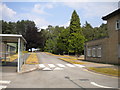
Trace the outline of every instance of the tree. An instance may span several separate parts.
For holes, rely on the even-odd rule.
[[[59,42],[57,42],[60,34],[63,29],[64,31],[64,27],[55,26],[55,27],[52,26],[50,24],[46,30],[48,31],[48,39],[46,40],[45,47],[45,51],[47,51],[58,54],[59,53],[58,50],[58,45],[57,47],[58,43]]]
[[[94,30],[92,26],[86,21],[85,25],[82,27],[82,30],[83,34],[87,41],[93,40],[95,36]]]
[[[7,22],[3,20],[2,21],[2,33],[5,34],[16,34],[16,23],[12,22]]]
[[[27,42],[27,50],[30,48],[35,48],[39,47],[40,43],[39,44],[40,41],[39,40],[38,31],[37,33],[38,29],[33,21],[26,20],[18,21],[16,22],[18,23],[12,22],[7,22],[2,20],[2,33],[5,34],[19,34],[23,35],[24,39],[25,38]]]
[[[80,31],[80,27],[81,23],[80,25],[80,19],[75,10],[74,10],[72,14],[72,16],[70,22],[70,27],[69,25],[70,29],[70,33],[75,33]]]
[[[101,24],[100,27],[94,27],[94,28],[86,21],[85,25],[82,27],[82,30],[83,34],[87,41],[88,41],[92,40],[97,39],[108,36],[108,34],[107,25],[105,24]]]
[[[46,41],[48,38],[48,31],[44,29],[40,29],[42,30],[38,33],[38,37],[39,41],[38,39],[39,42],[38,42],[40,50],[43,51],[45,50],[45,45]]]
[[[85,39],[83,35],[80,34],[82,33],[72,33],[71,36],[68,41],[69,43],[69,52],[71,53],[75,53],[77,55],[84,53],[83,52]]]
[[[84,44],[85,39],[82,33],[82,27],[81,29],[80,24],[81,26],[79,16],[77,14],[75,10],[74,10],[72,14],[71,20],[70,23],[70,27],[69,25],[70,29],[70,33],[68,41],[69,43],[69,51],[70,53],[74,53],[78,55],[79,54],[81,54],[83,50]]]
[[[107,24],[101,24],[98,30],[98,37],[97,38],[105,37],[109,35],[108,34]]]
[[[68,47],[68,42],[69,32],[69,28],[65,28],[67,29],[63,29],[61,33],[60,33],[58,38],[57,41],[57,52],[60,54],[65,54],[66,53],[67,55],[68,51],[69,48]]]

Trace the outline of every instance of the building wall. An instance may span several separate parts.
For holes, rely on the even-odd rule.
[[[118,30],[118,44],[120,45],[120,30]],[[119,51],[119,55],[118,62],[120,65],[120,47],[119,45],[118,49],[119,47],[118,53]],[[120,13],[118,19],[120,20]]]
[[[118,64],[118,45],[120,41],[119,36],[120,38],[119,34],[120,36],[120,31],[118,30],[116,30],[116,21],[119,20],[120,20],[120,16],[119,18],[120,14],[118,15],[115,15],[117,16],[112,17],[109,19],[107,20],[109,35],[109,41],[108,45],[109,55],[108,53],[109,56],[107,58],[109,63]]]
[[[120,30],[116,30],[116,21],[119,20],[120,20],[120,14],[119,14],[115,16],[110,18],[107,20],[107,24],[108,30],[109,38],[107,38],[96,40],[91,41],[87,42],[86,41],[85,54],[86,52],[85,58],[86,60],[98,62],[108,63],[115,64],[120,64],[120,59],[118,53],[118,47],[119,49],[118,45],[120,44]],[[101,51],[102,55],[102,56],[101,58],[89,57],[87,55],[87,51],[88,47],[93,47],[97,45],[101,45],[102,49]]]
[[[107,63],[107,57],[106,56],[108,52],[107,47],[108,41],[107,43],[108,39],[107,37],[102,39],[96,40],[94,40],[86,43],[86,47],[85,52],[86,53],[85,56],[86,58],[85,59],[89,61],[99,62],[103,63]],[[91,57],[93,56],[89,57],[88,56],[87,51],[89,48],[93,48],[97,46],[100,46],[101,48],[101,57],[96,57],[98,56],[95,57]],[[91,53],[92,53],[92,52],[91,51]]]

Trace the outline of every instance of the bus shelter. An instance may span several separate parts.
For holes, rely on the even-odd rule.
[[[0,53],[1,51],[0,56],[1,60],[3,57],[5,59],[5,63],[7,58],[7,52],[8,54],[7,50],[8,48],[7,47],[7,43],[17,43],[16,48],[15,46],[18,55],[17,62],[17,72],[20,72],[22,66],[25,60],[24,60],[23,56],[23,52],[26,48],[25,47],[27,42],[26,41],[23,37],[22,35],[10,34],[0,34]]]

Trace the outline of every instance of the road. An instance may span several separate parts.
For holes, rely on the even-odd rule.
[[[20,74],[16,74],[9,76],[3,76],[3,80],[9,80],[11,81],[7,88],[82,88],[79,90],[87,90],[87,88],[118,88],[118,78],[114,77],[107,76],[93,73],[88,71],[83,67],[76,66],[63,61],[59,59],[58,58],[60,57],[56,56],[49,55],[43,52],[39,52],[41,53],[37,53],[40,63],[40,69],[38,70],[33,71],[28,73]]]

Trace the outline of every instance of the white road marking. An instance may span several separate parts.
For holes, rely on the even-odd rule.
[[[57,66],[61,68],[63,68],[67,66],[70,67],[81,67],[81,68],[86,66],[78,64],[64,64],[66,65],[62,64],[46,64],[51,68],[55,68]],[[39,67],[41,68],[45,68],[47,67],[43,64],[39,64]]]
[[[5,81],[1,80],[0,81],[1,86],[0,84],[0,90],[4,88],[4,89],[8,87],[3,85],[4,84],[8,84],[12,81],[7,81],[3,80]]]
[[[97,86],[97,87],[106,88],[113,88],[115,87],[110,87],[99,85],[97,83],[93,82],[91,82],[91,84]]]
[[[63,70],[63,68],[56,67],[54,70]]]
[[[56,66],[53,64],[48,64],[50,68],[51,67],[52,68]]]
[[[58,66],[63,68],[64,67],[66,66],[62,64],[57,64]]]
[[[85,67],[85,66],[78,64],[73,64],[76,66],[81,67]]]
[[[0,90],[3,88],[6,88],[7,86],[0,85]]]
[[[70,64],[65,64],[70,67],[76,67],[74,65]]]
[[[8,84],[12,81],[4,81],[0,80],[0,83],[4,84]]]
[[[41,70],[46,71],[50,71],[53,70],[47,67],[45,67],[45,68]]]
[[[39,67],[44,68],[45,68],[45,65],[43,64],[39,64]]]

